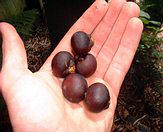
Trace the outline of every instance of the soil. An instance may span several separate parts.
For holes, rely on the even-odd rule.
[[[143,80],[142,80],[137,77],[139,72],[141,72],[141,67],[137,67],[137,69],[136,70],[134,65],[132,65],[122,85],[122,86],[118,100],[117,107],[116,109],[112,131],[117,132],[158,132],[163,131],[163,128],[160,127],[163,126],[163,121],[162,123],[163,117],[163,108],[162,110],[163,99],[160,93],[154,88],[150,86],[144,86],[143,84]],[[52,50],[50,50],[52,45],[49,37],[49,33],[47,28],[44,24],[40,24],[36,30],[36,31],[32,37],[28,38],[23,38],[24,42],[25,42],[25,46],[27,53],[29,68],[32,72],[38,71],[39,69],[50,54]],[[0,131],[3,132],[11,132],[12,130],[8,116],[8,114],[5,103],[1,95],[0,97]],[[139,82],[140,81],[140,83],[136,83]]]

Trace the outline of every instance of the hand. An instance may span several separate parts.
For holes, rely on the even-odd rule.
[[[94,132],[111,131],[112,124],[117,101],[118,94],[122,83],[131,63],[137,48],[143,28],[143,24],[138,18],[140,11],[139,7],[135,4],[124,0],[114,0],[110,3],[107,3],[103,0],[96,0],[94,4],[87,10],[68,32],[51,55],[49,57],[42,67],[38,72],[34,73],[28,70],[26,53],[24,48],[24,44],[12,26],[6,23],[0,23],[0,30],[3,41],[3,63],[0,75],[0,87],[8,108],[10,118],[14,131],[21,132],[41,132],[39,131],[48,132],[80,132]],[[101,82],[106,84],[110,93],[111,99],[109,108],[99,113],[92,113],[88,111],[83,107],[83,103],[75,104],[68,102],[62,95],[61,87],[62,79],[55,78],[52,74],[51,65],[51,61],[55,54],[63,50],[71,51],[70,44],[70,39],[73,33],[80,30],[81,30],[91,34],[95,44],[90,52],[96,57],[98,64],[97,69],[93,76],[87,79],[89,85],[95,82]]]

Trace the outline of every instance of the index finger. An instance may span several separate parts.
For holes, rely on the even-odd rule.
[[[52,53],[48,58],[44,64],[41,68],[40,70],[51,70],[51,62],[55,54],[59,52],[60,51],[67,51],[71,52],[70,41],[70,39],[73,33],[77,31],[83,31],[89,34],[92,32],[101,20],[105,14],[108,8],[108,5],[105,0],[96,0],[86,11],[78,20],[70,29],[66,34]]]

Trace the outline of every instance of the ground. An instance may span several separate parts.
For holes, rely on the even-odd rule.
[[[162,130],[161,125],[163,125],[161,121],[163,118],[161,106],[163,103],[163,98],[162,98],[160,93],[154,88],[150,86],[146,86],[145,88],[143,84],[141,79],[139,84],[138,82],[139,82],[138,78],[136,73],[138,72],[138,69],[134,69],[134,65],[132,65],[123,83],[120,93],[114,119],[113,130],[115,132],[159,132]],[[25,43],[25,46],[27,53],[29,68],[32,72],[39,70],[39,69],[50,54],[51,44],[49,34],[47,27],[43,24],[40,24],[36,30],[36,32],[31,37],[25,38],[27,37],[22,37]],[[0,131],[3,132],[8,132],[12,131],[6,107],[3,99],[1,95],[0,97]]]

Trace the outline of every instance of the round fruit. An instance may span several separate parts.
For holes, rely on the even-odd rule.
[[[80,101],[84,99],[85,95],[85,93],[88,87],[87,82],[83,76],[79,74],[75,73],[71,74],[69,74],[64,80],[62,84],[62,91],[65,98],[71,102],[75,103],[79,103]]]
[[[52,61],[52,68],[53,74],[57,77],[64,77],[70,73],[74,73],[75,71],[75,64],[73,56],[68,52],[66,51],[62,51],[58,53],[54,56],[54,57]]]
[[[93,45],[93,41],[91,40],[90,35],[89,35],[86,33],[82,31],[77,31],[79,32],[74,33],[71,39],[71,43],[73,51],[77,54],[79,55],[80,54],[84,54],[88,53],[91,49]]]
[[[105,109],[108,108],[110,99],[109,92],[107,88],[104,84],[100,83],[95,83],[91,85],[88,89],[86,93],[85,100],[85,105],[89,111],[90,110],[92,112],[100,112]]]
[[[76,61],[76,70],[77,72],[85,77],[88,77],[92,75],[96,70],[97,66],[97,62],[95,57],[91,54],[87,54],[87,55],[79,57]]]

